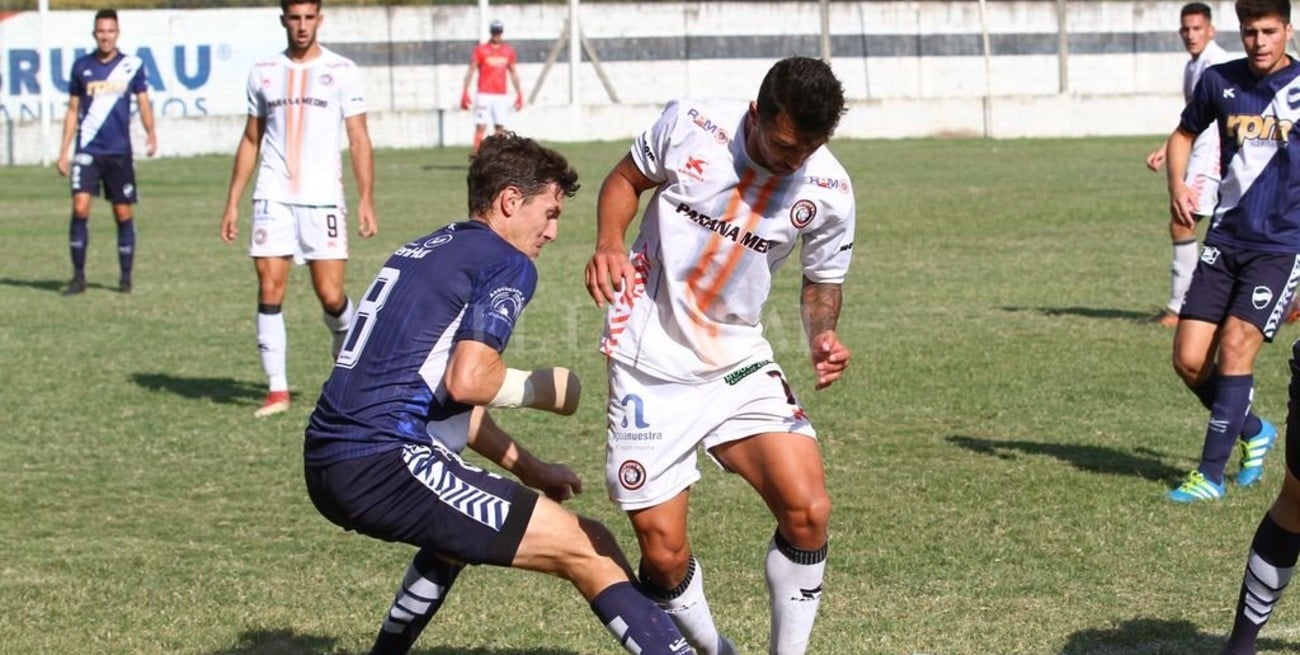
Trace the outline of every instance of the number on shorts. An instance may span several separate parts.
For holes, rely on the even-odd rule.
[[[333,238],[338,236],[338,220],[335,214],[331,213],[326,215],[327,233],[329,237]]]
[[[360,304],[355,313],[352,325],[336,362],[336,366],[351,369],[358,361],[374,326],[378,313],[383,307],[387,297],[397,282],[400,275],[400,270],[384,266],[366,291]]]

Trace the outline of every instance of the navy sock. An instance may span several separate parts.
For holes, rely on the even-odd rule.
[[[80,217],[73,214],[70,221],[69,244],[75,279],[84,279],[84,273],[88,243],[88,217]]]
[[[463,565],[453,565],[438,557],[430,549],[420,549],[408,569],[370,652],[371,655],[405,655],[441,606]]]
[[[1207,427],[1199,469],[1207,479],[1222,485],[1224,469],[1235,445],[1250,407],[1253,390],[1253,374],[1231,376],[1219,375],[1216,395]]]
[[[136,239],[135,228],[133,218],[128,218],[117,223],[117,240],[121,278],[128,281],[131,279]]]
[[[1240,436],[1243,441],[1247,441],[1252,438],[1259,435],[1263,428],[1262,420],[1252,412],[1247,414],[1242,427]]]
[[[1231,635],[1223,652],[1227,655],[1253,655],[1256,651],[1256,640],[1289,581],[1300,551],[1300,534],[1285,531],[1266,513],[1255,533],[1243,578]]]
[[[646,655],[693,655],[694,652],[666,613],[645,596],[630,582],[618,582],[606,588],[591,601],[590,607],[600,620],[628,652]]]

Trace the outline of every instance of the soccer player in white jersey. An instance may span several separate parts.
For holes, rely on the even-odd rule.
[[[353,319],[353,306],[344,289],[348,242],[345,201],[341,175],[340,121],[346,129],[358,194],[358,234],[367,239],[377,230],[373,200],[373,152],[367,129],[363,83],[355,63],[322,46],[315,37],[323,19],[318,0],[281,0],[282,20],[289,46],[282,53],[254,65],[248,80],[248,120],[237,149],[220,230],[223,241],[232,244],[238,235],[238,207],[249,178],[261,155],[254,195],[250,251],[259,280],[257,340],[270,391],[255,416],[266,416],[289,410],[290,396],[286,370],[287,335],[281,309],[292,261],[307,261],[328,329],[332,332],[335,357]]]
[[[1191,2],[1181,8],[1179,35],[1190,58],[1184,67],[1182,88],[1185,102],[1189,101],[1202,73],[1211,66],[1226,62],[1232,57],[1216,43],[1211,8],[1202,2]],[[1169,228],[1173,249],[1169,299],[1154,320],[1167,327],[1176,327],[1180,310],[1198,260],[1196,225],[1185,226],[1170,217]],[[1211,126],[1195,138],[1185,182],[1197,195],[1196,221],[1212,214],[1217,203],[1220,177],[1219,137],[1217,127]],[[1155,173],[1160,171],[1166,159],[1168,140],[1146,158],[1146,166]]]
[[[597,305],[609,304],[601,350],[608,356],[609,382],[606,484],[612,499],[627,513],[638,538],[643,588],[663,606],[699,654],[735,653],[734,645],[717,631],[704,594],[702,566],[693,554],[686,531],[690,490],[700,477],[696,453],[699,446],[723,469],[738,474],[758,491],[776,519],[764,566],[771,604],[770,653],[792,655],[806,653],[822,590],[831,506],[816,434],[762,333],[761,318],[775,268],[798,249],[803,278],[801,305],[818,390],[840,379],[851,357],[836,331],[854,237],[855,203],[846,171],[825,146],[845,110],[842,85],[824,61],[793,56],[775,63],[762,82],[754,103],[672,102],[605,179],[599,196],[597,248],[586,268],[586,286]],[[625,247],[625,236],[645,191],[653,191],[630,254]]]

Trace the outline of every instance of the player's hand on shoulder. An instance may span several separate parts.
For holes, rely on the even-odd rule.
[[[851,354],[849,348],[842,343],[834,331],[826,331],[814,338],[810,343],[812,364],[817,378],[816,390],[820,390],[828,387],[840,378],[849,365]]]
[[[614,303],[618,297],[635,278],[636,272],[624,248],[597,249],[585,267],[585,283],[589,294],[599,308],[606,303]]]

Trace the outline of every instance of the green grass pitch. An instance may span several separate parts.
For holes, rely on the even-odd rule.
[[[1170,331],[1145,322],[1167,295],[1169,250],[1164,182],[1141,164],[1160,137],[1118,139],[837,141],[832,145],[854,179],[860,223],[840,331],[855,355],[846,380],[814,393],[797,310],[797,269],[780,274],[765,323],[779,358],[821,432],[834,508],[828,579],[812,652],[832,655],[1137,654],[1215,653],[1229,625],[1249,539],[1284,470],[1280,450],[1269,457],[1263,483],[1206,506],[1174,506],[1163,494],[1197,459],[1206,415],[1169,367]],[[256,280],[244,246],[226,247],[217,237],[230,158],[139,161],[138,249],[134,295],[117,294],[115,239],[109,208],[97,199],[92,213],[88,293],[71,299],[58,295],[68,276],[66,182],[51,169],[1,168],[0,236],[0,654],[360,655],[366,651],[412,550],[341,532],[315,514],[300,476],[302,427],[330,365],[327,336],[304,269],[295,269],[285,308],[294,409],[267,420],[250,417],[265,392],[254,337]],[[577,164],[585,186],[562,217],[560,237],[539,260],[542,282],[506,357],[514,366],[567,365],[584,377],[588,393],[575,417],[501,412],[498,419],[541,456],[571,463],[588,485],[571,507],[608,523],[627,549],[635,547],[625,521],[603,494],[602,360],[595,350],[602,316],[586,296],[581,273],[594,239],[594,201],[602,176],[628,146],[621,143],[558,145]],[[468,571],[416,649],[418,655],[581,655],[620,652],[572,589],[554,578],[481,567]],[[720,627],[748,653],[767,652],[767,609],[760,561],[773,524],[754,492],[708,465],[693,499],[692,536]],[[354,241],[347,288],[355,297],[390,253],[407,239],[465,215],[463,149],[382,151],[377,154],[378,237]],[[1256,409],[1279,424],[1285,418],[1288,350],[1300,329],[1289,325],[1258,359]],[[1300,652],[1297,599],[1285,599],[1264,634],[1264,653]]]

